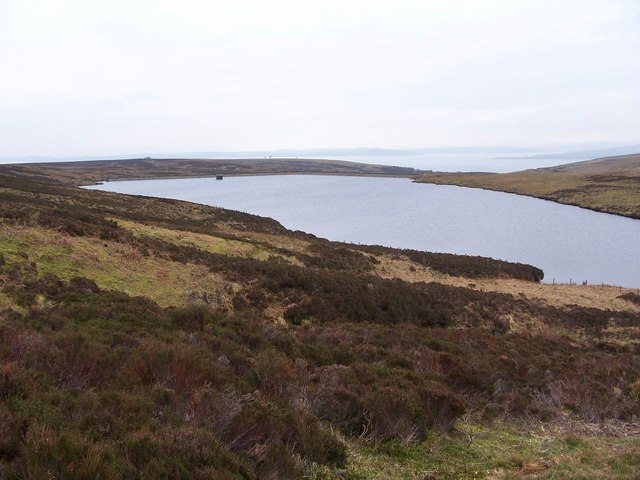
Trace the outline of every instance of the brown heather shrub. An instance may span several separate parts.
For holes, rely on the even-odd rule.
[[[2,350],[4,358],[22,365],[36,366],[42,363],[43,354],[47,348],[47,342],[41,333],[28,330],[20,332],[14,330],[6,333],[3,337],[0,346]]]
[[[21,457],[22,464],[19,468],[23,473],[24,477],[35,480],[55,478],[62,478],[72,480],[105,479],[116,479],[121,478],[124,468],[117,459],[114,450],[107,444],[93,442],[77,432],[58,432],[48,427],[33,422],[27,430]]]
[[[289,358],[276,350],[266,350],[258,353],[254,359],[253,368],[257,384],[261,392],[270,397],[275,397],[290,396],[295,387],[296,373],[293,363]]]
[[[629,390],[630,396],[632,400],[638,403],[640,403],[640,378],[634,382],[630,385]]]
[[[43,360],[48,364],[43,370],[48,373],[66,388],[73,390],[85,390],[109,383],[113,380],[116,372],[114,368],[117,364],[113,351],[104,345],[88,339],[82,335],[66,333],[57,337],[49,347]]]
[[[15,332],[2,337],[4,348],[0,348],[0,358],[5,358],[24,368],[40,372],[49,376],[51,380],[67,388],[75,390],[85,390],[111,381],[114,376],[114,354],[112,350],[100,343],[88,339],[85,335],[68,332],[61,332],[54,335],[46,335],[28,330],[20,334]]]
[[[3,428],[0,428],[0,460],[5,460],[12,461],[19,454],[23,436],[27,425],[26,419],[21,415],[8,409],[4,405],[0,404],[0,424]],[[1,465],[0,472],[1,474]]]
[[[69,283],[69,289],[74,292],[81,294],[88,295],[92,293],[96,293],[101,292],[95,281],[82,277],[73,277]]]
[[[174,307],[170,308],[168,312],[172,322],[182,330],[189,331],[198,331],[203,329],[206,325],[215,323],[218,318],[207,305],[199,305],[195,304],[179,308]]]
[[[313,375],[309,395],[313,411],[320,417],[339,427],[345,434],[380,440],[386,440],[399,437],[409,441],[423,439],[430,428],[447,429],[464,411],[463,401],[444,385],[428,381],[423,377],[403,370],[386,368],[379,365],[355,364],[351,367],[341,366],[333,366],[321,368]]]
[[[311,413],[302,408],[291,407],[278,401],[271,401],[259,392],[242,395],[231,389],[220,391],[207,386],[200,389],[193,394],[188,404],[186,416],[196,425],[207,427],[216,433],[229,448],[247,458],[260,474],[261,478],[270,472],[268,476],[277,471],[284,478],[292,478],[289,469],[298,462],[292,459],[299,455],[307,461],[342,466],[346,459],[344,447]],[[270,455],[275,451],[279,452],[275,458]],[[294,470],[299,474],[297,465]]]
[[[11,361],[0,363],[0,401],[12,398],[21,398],[27,396],[33,388],[33,380],[28,373],[15,362]]]
[[[463,370],[457,369],[448,374],[448,381],[458,392],[463,384],[467,384],[470,401],[482,392],[491,392],[490,401],[493,409],[498,409],[511,416],[530,418],[549,419],[559,415],[562,410],[569,410],[589,421],[599,421],[606,418],[628,419],[640,413],[640,404],[632,400],[628,387],[630,379],[636,378],[635,372],[640,368],[639,357],[623,353],[603,352],[593,349],[584,349],[567,339],[515,334],[494,338],[478,331],[473,338],[472,331],[466,331],[465,336],[475,348],[467,350],[468,359]]]
[[[160,385],[175,390],[180,393],[187,392],[202,386],[222,383],[228,366],[217,363],[210,353],[198,346],[179,345],[173,346],[155,341],[147,341],[142,346],[140,350],[132,354],[124,368],[131,376],[131,383],[139,385]]]
[[[440,375],[443,373],[441,368],[440,355],[439,353],[425,346],[421,346],[411,350],[409,353],[412,365],[416,372],[428,375]]]
[[[164,429],[154,432],[145,429],[131,432],[126,436],[124,448],[126,457],[141,479],[165,479],[182,478],[230,480],[235,479],[253,479],[253,476],[234,455],[230,454],[210,432],[202,429],[183,427],[172,429]]]
[[[322,240],[318,240],[309,246],[310,255],[296,254],[296,257],[302,261],[307,266],[327,269],[332,270],[340,270],[363,273],[371,270],[373,265],[378,261],[373,257],[357,251],[357,247],[353,248],[347,248]]]
[[[636,305],[640,306],[640,295],[636,293],[632,292],[628,292],[626,293],[621,295],[617,297],[628,301]]]
[[[240,413],[229,426],[226,432],[222,432],[222,437],[231,448],[250,452],[256,446],[276,440],[281,442],[286,446],[290,453],[302,455],[305,459],[316,462],[343,465],[346,459],[344,448],[338,440],[321,426],[316,418],[304,410],[284,408],[275,403],[253,396],[245,399]],[[263,459],[257,458],[259,462]]]
[[[498,277],[519,279],[528,281],[539,282],[545,277],[543,271],[533,266],[525,264],[506,262],[485,257],[426,252],[407,249],[401,250],[378,246],[357,246],[359,250],[375,254],[390,254],[398,257],[405,256],[414,262],[445,274],[470,278],[494,278]]]
[[[208,386],[196,391],[189,402],[187,416],[196,425],[208,428],[215,432],[230,449],[238,453],[250,463],[261,478],[296,478],[300,474],[297,456],[309,461],[340,466],[344,464],[346,457],[343,445],[324,427],[320,424],[315,416],[303,409],[289,407],[277,402],[269,401],[258,392],[242,395],[233,390],[218,391]]]
[[[214,388],[209,385],[205,385],[202,387],[194,390],[189,398],[183,406],[185,418],[197,425],[209,427],[220,436],[225,432],[229,430],[231,425],[241,413],[243,403],[252,399],[251,395],[240,395],[237,391],[230,387],[223,390]]]
[[[77,402],[69,406],[73,416],[73,423],[77,429],[83,432],[91,438],[109,439],[116,442],[120,442],[128,432],[137,430],[149,425],[160,412],[169,411],[166,404],[159,402],[156,397],[156,392],[150,392],[139,388],[133,389],[125,390],[117,390],[113,389],[85,392],[77,398]]]

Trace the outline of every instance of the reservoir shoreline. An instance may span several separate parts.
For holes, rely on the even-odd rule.
[[[640,244],[640,223],[625,218],[547,201],[528,196],[455,186],[420,185],[397,178],[296,175],[270,176],[237,176],[221,182],[208,178],[195,179],[123,181],[88,188],[140,195],[171,198],[236,210],[275,219],[288,229],[304,231],[333,241],[486,257],[538,266],[545,270],[545,282],[623,285],[630,288],[640,287],[638,256],[635,245]]]

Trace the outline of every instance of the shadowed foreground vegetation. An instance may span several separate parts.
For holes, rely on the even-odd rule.
[[[543,273],[535,267],[486,259],[333,243],[304,233],[287,231],[274,220],[184,202],[118,195],[0,175],[0,478],[130,479],[165,478],[260,479],[301,478],[328,479],[409,478],[637,478],[639,470],[640,360],[640,308],[635,293],[589,286],[560,296],[556,287],[539,285]]]
[[[640,154],[610,157],[582,162],[505,174],[483,173],[430,173],[417,176],[416,182],[423,183],[450,184],[526,195],[602,212],[640,219]]]

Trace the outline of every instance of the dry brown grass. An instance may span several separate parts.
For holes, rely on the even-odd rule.
[[[473,288],[481,291],[511,294],[516,297],[523,297],[552,306],[560,307],[576,305],[581,307],[607,309],[618,311],[640,312],[640,308],[632,303],[618,297],[623,293],[633,290],[612,286],[607,286],[556,284],[537,283],[511,279],[470,279],[463,277],[449,276],[415,263],[405,257],[379,255],[375,257],[381,262],[374,267],[374,273],[382,278],[394,278],[410,282],[435,282],[458,287]]]
[[[556,167],[501,174],[435,173],[420,176],[416,181],[420,183],[451,184],[521,194],[550,200],[566,204],[575,205],[594,210],[636,218],[640,217],[640,154],[572,164]]]

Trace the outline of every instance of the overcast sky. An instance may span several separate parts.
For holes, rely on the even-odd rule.
[[[543,145],[606,141],[625,143],[640,141],[640,0],[531,0],[309,1],[17,0],[0,0],[0,156],[45,155],[101,155],[125,153],[336,147],[383,147],[394,148],[481,145]]]

